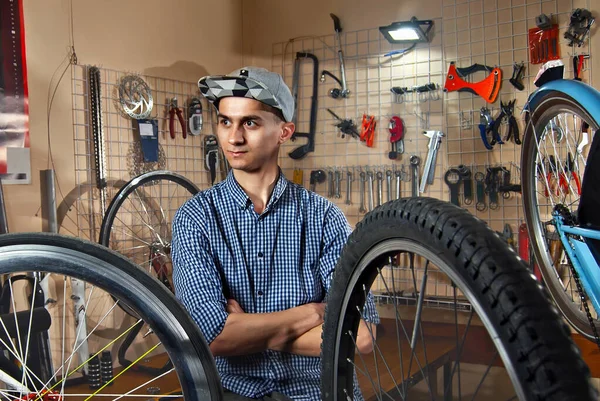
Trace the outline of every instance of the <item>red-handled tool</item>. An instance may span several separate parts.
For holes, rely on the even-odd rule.
[[[404,154],[404,145],[403,141],[404,133],[404,124],[402,119],[397,116],[393,116],[390,120],[388,128],[390,133],[391,150],[389,153],[389,159],[394,160],[398,158],[398,154]]]
[[[534,275],[538,281],[542,281],[541,273],[539,268],[537,264],[531,259],[530,240],[527,228],[526,223],[522,223],[519,227],[518,236],[518,248],[519,256],[529,265],[532,270]]]
[[[376,125],[375,117],[365,114],[363,114],[362,124],[361,127],[360,140],[366,142],[367,147],[373,147],[374,143],[374,137]]]
[[[561,189],[564,194],[571,194],[571,180],[573,180],[575,184],[575,188],[577,195],[581,195],[581,182],[578,174],[576,170],[574,161],[571,153],[569,151],[566,164],[564,168],[564,173],[562,173],[560,177],[559,184]]]
[[[175,139],[176,134],[175,129],[174,117],[176,113],[178,118],[180,124],[183,138],[187,137],[186,125],[183,117],[183,113],[182,109],[178,107],[177,102],[177,98],[173,97],[170,101],[169,120],[169,125],[170,135],[172,139]]]

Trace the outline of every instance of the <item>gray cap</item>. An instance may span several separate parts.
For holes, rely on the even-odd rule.
[[[207,76],[202,78],[198,81],[198,85],[201,92],[206,98],[218,108],[218,102],[221,98],[228,97],[242,97],[251,98],[280,110],[285,120],[291,122],[294,114],[294,100],[290,90],[283,80],[280,74],[269,71],[263,68],[255,67],[244,67],[224,76]]]

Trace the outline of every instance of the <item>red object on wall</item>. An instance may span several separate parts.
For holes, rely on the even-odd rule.
[[[555,60],[560,58],[559,31],[557,24],[553,24],[550,29],[544,30],[537,28],[538,27],[529,29],[528,42],[529,40],[530,62],[533,64],[537,64],[544,63],[551,60]]]

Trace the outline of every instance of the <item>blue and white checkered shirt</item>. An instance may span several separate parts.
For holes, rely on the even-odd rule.
[[[227,298],[234,298],[246,313],[268,313],[285,310],[307,303],[323,301],[330,287],[333,270],[351,229],[339,208],[322,197],[286,180],[281,173],[265,210],[261,215],[255,212],[251,201],[230,173],[224,181],[196,195],[180,208],[173,221],[172,255],[176,296],[184,305],[200,328],[207,342],[211,343],[221,332],[227,319],[226,304]],[[295,400],[320,400],[320,358],[303,356],[270,350],[241,356],[215,358],[223,386],[232,392],[256,399],[277,390]],[[372,297],[363,311],[368,321],[379,323]],[[355,400],[363,400],[358,387],[355,391]]]

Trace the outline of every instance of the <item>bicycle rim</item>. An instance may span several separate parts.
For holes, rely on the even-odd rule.
[[[565,326],[525,267],[503,241],[483,223],[461,209],[435,199],[413,198],[388,203],[367,215],[352,234],[336,268],[327,303],[322,350],[323,400],[346,400],[354,391],[354,374],[366,400],[426,400],[449,399],[478,400],[593,400],[587,367],[579,357],[575,346],[567,335]],[[369,355],[357,352],[355,332],[364,313],[363,306],[369,289],[377,302],[381,319],[373,352]]]
[[[155,276],[172,291],[171,234],[171,224],[174,214],[183,203],[198,192],[198,188],[186,178],[180,175],[165,171],[155,171],[138,176],[125,185],[113,199],[104,218],[100,232],[100,243],[126,256],[143,270]]]
[[[562,245],[551,221],[553,208],[557,204],[563,204],[575,215],[579,204],[579,195],[576,183],[571,179],[567,185],[561,185],[560,177],[568,163],[569,155],[573,158],[577,175],[582,181],[588,152],[594,133],[600,125],[581,106],[577,101],[561,93],[552,92],[545,96],[531,114],[526,128],[522,154],[522,183],[524,212],[535,259],[540,268],[545,283],[556,304],[564,316],[575,329],[589,339],[593,339],[592,329],[587,317]],[[582,124],[585,120],[589,124],[588,145],[581,147],[582,153],[577,150],[583,139]],[[589,307],[596,325],[598,323],[598,316],[590,302]]]
[[[155,397],[168,399],[213,400],[221,399],[221,387],[210,351],[194,323],[172,295],[161,287],[158,282],[121,256],[95,244],[57,235],[41,234],[11,234],[0,237],[0,274],[33,274],[31,287],[22,289],[9,285],[9,311],[4,313],[0,330],[0,341],[4,357],[0,359],[0,367],[3,372],[12,372],[0,377],[3,384],[0,394],[10,399],[32,399],[48,392],[60,395],[64,399],[82,400],[97,397],[116,399],[134,399]],[[80,360],[75,349],[80,339],[73,329],[72,314],[68,311],[69,285],[72,279],[85,281],[88,285],[86,305],[96,288],[109,292],[116,300],[110,310],[118,310],[116,303],[126,303],[140,319],[127,316],[120,324],[120,335],[110,340],[95,337],[93,328],[87,330],[86,342],[90,353],[90,360]],[[40,359],[39,353],[33,352],[38,332],[46,330],[58,331],[61,341],[52,344],[52,370],[46,377],[36,374]],[[127,367],[115,365],[106,351],[112,351],[113,360],[116,348],[124,335],[145,323],[150,329],[140,337],[131,356],[135,363]],[[54,305],[32,308],[25,295],[39,286],[38,273],[49,274],[56,279],[53,285]],[[150,375],[137,370],[141,365],[167,366],[160,375]],[[72,382],[81,383],[83,366],[88,368],[82,384],[71,385]],[[109,310],[99,321],[114,318]],[[87,311],[84,307],[79,317],[84,319]],[[11,322],[21,330],[10,329]],[[97,360],[91,356],[102,357],[102,364]],[[46,322],[50,327],[43,327],[40,322]]]

